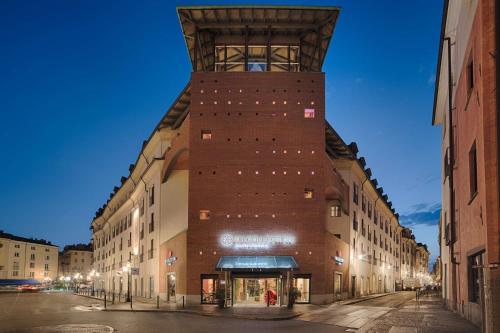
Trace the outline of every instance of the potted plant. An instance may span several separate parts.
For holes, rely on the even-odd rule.
[[[222,288],[218,288],[216,291],[216,300],[219,308],[224,308],[225,304],[225,290]]]
[[[291,287],[289,295],[288,308],[292,308],[295,303],[297,298],[298,298],[301,296],[301,292],[295,287]]]

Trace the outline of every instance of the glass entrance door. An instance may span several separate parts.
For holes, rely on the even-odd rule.
[[[171,302],[175,302],[176,300],[176,296],[175,298],[176,292],[176,284],[175,273],[169,273],[167,276],[167,301]]]
[[[234,278],[233,282],[234,306],[243,305],[248,305],[273,306],[279,306],[279,294],[280,278]]]

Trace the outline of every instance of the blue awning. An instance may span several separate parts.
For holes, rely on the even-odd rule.
[[[39,285],[40,283],[39,281],[32,279],[0,279],[0,286],[7,286],[12,285],[10,286],[17,285]]]
[[[222,256],[219,260],[216,267],[217,270],[235,270],[258,271],[295,270],[299,268],[298,265],[293,256]]]

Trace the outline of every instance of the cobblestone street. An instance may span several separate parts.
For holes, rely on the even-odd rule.
[[[443,308],[442,302],[439,298],[433,297],[422,297],[418,303],[415,299],[410,300],[400,307],[388,312],[362,328],[357,332],[370,333],[445,333],[479,333],[480,329],[474,326],[457,314]]]

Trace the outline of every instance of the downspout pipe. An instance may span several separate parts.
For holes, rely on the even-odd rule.
[[[447,42],[448,82],[448,123],[449,135],[448,139],[449,153],[449,180],[450,206],[451,232],[450,252],[451,258],[452,263],[456,263],[453,257],[453,245],[455,241],[455,211],[454,188],[454,176],[453,172],[454,168],[454,143],[453,136],[454,138],[453,119],[453,79],[452,75],[451,54],[451,38],[446,36],[443,40]]]

